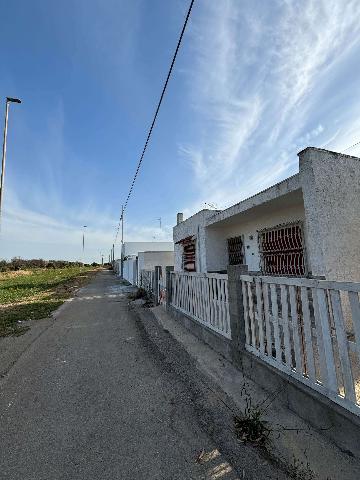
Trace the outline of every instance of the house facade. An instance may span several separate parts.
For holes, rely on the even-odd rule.
[[[122,253],[124,258],[135,255],[136,257],[139,252],[152,251],[174,251],[174,246],[172,242],[159,242],[155,241],[151,242],[134,242],[130,241],[128,242],[124,242],[122,246]]]
[[[174,246],[172,242],[124,242],[122,247],[123,257],[123,278],[134,285],[139,285],[141,271],[146,270],[150,271],[154,270],[155,266],[161,266],[164,273],[165,271],[165,266],[174,266]],[[117,259],[114,263],[115,272],[119,275],[121,275],[121,259]]]
[[[164,275],[167,266],[174,266],[174,251],[148,251],[144,252],[138,252],[138,279],[137,284],[139,284],[141,272],[144,270],[151,271],[155,270],[155,266],[160,266]]]
[[[124,261],[123,264],[123,278],[133,285],[137,285],[138,271],[138,259],[137,255],[128,255]],[[118,273],[121,274],[121,260],[118,260]]]
[[[223,211],[203,210],[184,221],[180,217],[173,231],[175,248],[175,271],[226,272],[228,265],[245,264],[253,274],[317,277],[341,281],[360,281],[360,158],[320,149],[309,147],[299,153],[299,173]]]

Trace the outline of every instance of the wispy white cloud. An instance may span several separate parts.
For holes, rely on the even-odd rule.
[[[360,69],[358,65],[360,29],[360,3],[356,0],[285,0],[242,2],[238,0],[198,2],[183,46],[181,76],[178,81],[184,80],[189,94],[174,106],[180,109],[182,118],[189,117],[188,126],[177,131],[180,160],[186,159],[192,175],[176,180],[180,182],[191,182],[196,194],[195,199],[178,198],[179,208],[188,216],[208,202],[223,208],[263,189],[297,171],[297,152],[309,144],[342,150],[360,139],[360,100],[356,95],[360,78]],[[77,145],[66,137],[66,114],[60,97],[58,104],[44,121],[38,142],[32,138],[30,155],[37,158],[37,170],[21,186],[21,198],[15,197],[8,182],[0,254],[6,257],[13,255],[76,258],[81,258],[81,225],[88,224],[87,246],[89,257],[95,258],[112,244],[117,221],[113,199],[102,201],[100,193],[92,195],[89,189],[98,187],[96,170],[91,179],[84,160],[70,150]],[[114,97],[124,99],[128,92],[118,80],[124,76],[151,102],[155,91],[143,94],[152,88],[133,65],[138,61],[144,62],[138,47],[146,20],[142,14],[144,2],[137,0],[131,3],[131,10],[121,17],[121,29],[113,12],[119,2],[111,1],[105,11],[100,0],[90,10],[85,0],[79,3],[77,12],[84,41],[73,46],[73,35],[62,39],[71,54],[74,72],[91,64],[92,80],[96,79],[102,88],[106,86]],[[171,236],[171,225],[160,229],[149,223],[144,225],[139,213],[136,221],[126,219],[126,240],[168,240]],[[63,183],[63,173],[76,164],[79,178],[71,187]],[[174,219],[174,212],[167,212],[161,209],[166,224]],[[140,101],[136,111],[132,106],[128,113],[136,118],[143,105]],[[168,96],[167,102],[177,97],[173,81],[173,97]],[[360,154],[359,146],[347,153]],[[28,127],[28,137],[34,137],[33,129]],[[190,49],[190,55],[185,55],[185,49]],[[158,158],[165,165],[166,159]]]
[[[189,208],[189,212],[209,201],[224,206],[263,189],[297,170],[297,151],[310,144],[321,145],[326,139],[329,149],[341,145],[340,138],[360,137],[360,125],[355,119],[360,115],[360,100],[355,102],[350,94],[346,100],[349,107],[345,112],[334,99],[339,98],[339,76],[342,70],[359,52],[360,25],[358,21],[360,14],[360,4],[356,1],[328,0],[279,0],[275,2],[239,2],[235,0],[228,0],[221,2],[204,2],[191,30],[191,41],[193,45],[194,64],[186,73],[191,88],[190,99],[195,118],[197,140],[179,145],[180,154],[187,157],[194,172],[198,198]],[[326,90],[331,93],[333,103],[330,109],[323,97]],[[342,128],[333,120],[337,114]]]
[[[142,135],[143,114],[147,121],[147,101],[153,110],[154,87],[146,73],[157,75],[157,68],[150,72],[152,57],[158,57],[159,49],[152,50],[152,41],[155,45],[158,37],[154,32],[163,25],[172,7],[158,7],[159,16],[147,4],[146,0],[134,0],[130,2],[80,0],[69,9],[57,4],[45,9],[39,2],[23,12],[24,25],[18,24],[11,30],[18,41],[13,42],[14,53],[19,48],[22,53],[12,56],[32,58],[24,69],[26,75],[20,75],[18,62],[8,62],[8,75],[14,78],[14,96],[20,94],[24,104],[11,119],[8,162],[2,229],[0,236],[0,258],[16,255],[50,258],[81,258],[81,225],[89,225],[86,231],[88,259],[97,257],[100,249],[109,250],[114,238],[121,200],[127,190],[130,176],[128,172],[127,151],[137,148],[142,139],[133,125],[137,124]],[[125,232],[127,240],[167,240],[172,237],[169,227],[157,228],[153,219],[144,224],[141,217],[134,221],[134,214],[126,223]],[[33,35],[32,10],[38,13],[37,34]],[[4,79],[2,75],[0,85],[5,93]],[[126,135],[134,136],[127,142]],[[15,118],[18,126],[15,136]],[[22,37],[31,39],[27,44]],[[118,181],[109,181],[109,177]]]

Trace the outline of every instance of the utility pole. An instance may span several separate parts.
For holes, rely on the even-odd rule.
[[[84,257],[85,241],[85,228],[87,228],[87,227],[85,224],[83,227],[82,244],[82,258],[83,262],[82,262],[84,266],[85,261],[84,263],[85,258]]]
[[[160,217],[156,219],[159,221],[159,227],[161,231],[162,225],[162,218]]]
[[[123,274],[124,252],[124,213],[124,209],[122,205],[121,223],[121,278],[123,278]]]
[[[2,165],[0,185],[0,230],[1,228],[1,221],[2,207],[4,188],[5,171],[6,153],[7,137],[8,125],[9,107],[10,103],[21,103],[21,100],[16,98],[6,97],[5,117],[4,128],[3,144],[2,155]]]

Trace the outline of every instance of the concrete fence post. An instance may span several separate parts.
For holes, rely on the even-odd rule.
[[[161,277],[161,273],[162,267],[160,266],[155,266],[154,269],[154,282],[153,291],[155,303],[155,307],[159,305],[159,282]]]
[[[248,265],[228,265],[228,291],[231,334],[231,354],[234,364],[241,366],[242,360],[242,354],[245,350],[245,329],[244,314],[243,301],[242,286],[240,276],[243,275],[248,274]]]
[[[166,266],[166,308],[169,310],[172,297],[172,293],[171,272],[175,271],[173,266]]]

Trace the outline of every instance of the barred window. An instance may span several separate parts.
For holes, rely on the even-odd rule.
[[[195,272],[196,270],[196,248],[195,239],[189,238],[186,239],[182,241],[183,249],[183,259],[182,257],[183,263],[183,270],[189,272]]]
[[[239,237],[235,237],[227,239],[228,249],[228,253],[229,265],[236,265],[243,264],[244,262],[244,255],[243,240],[241,236],[237,236]]]
[[[259,245],[261,260],[261,270],[263,274],[272,275],[303,276],[306,274],[306,269],[304,251],[304,245],[302,223],[295,223],[293,224],[283,225],[268,229],[259,232]]]

